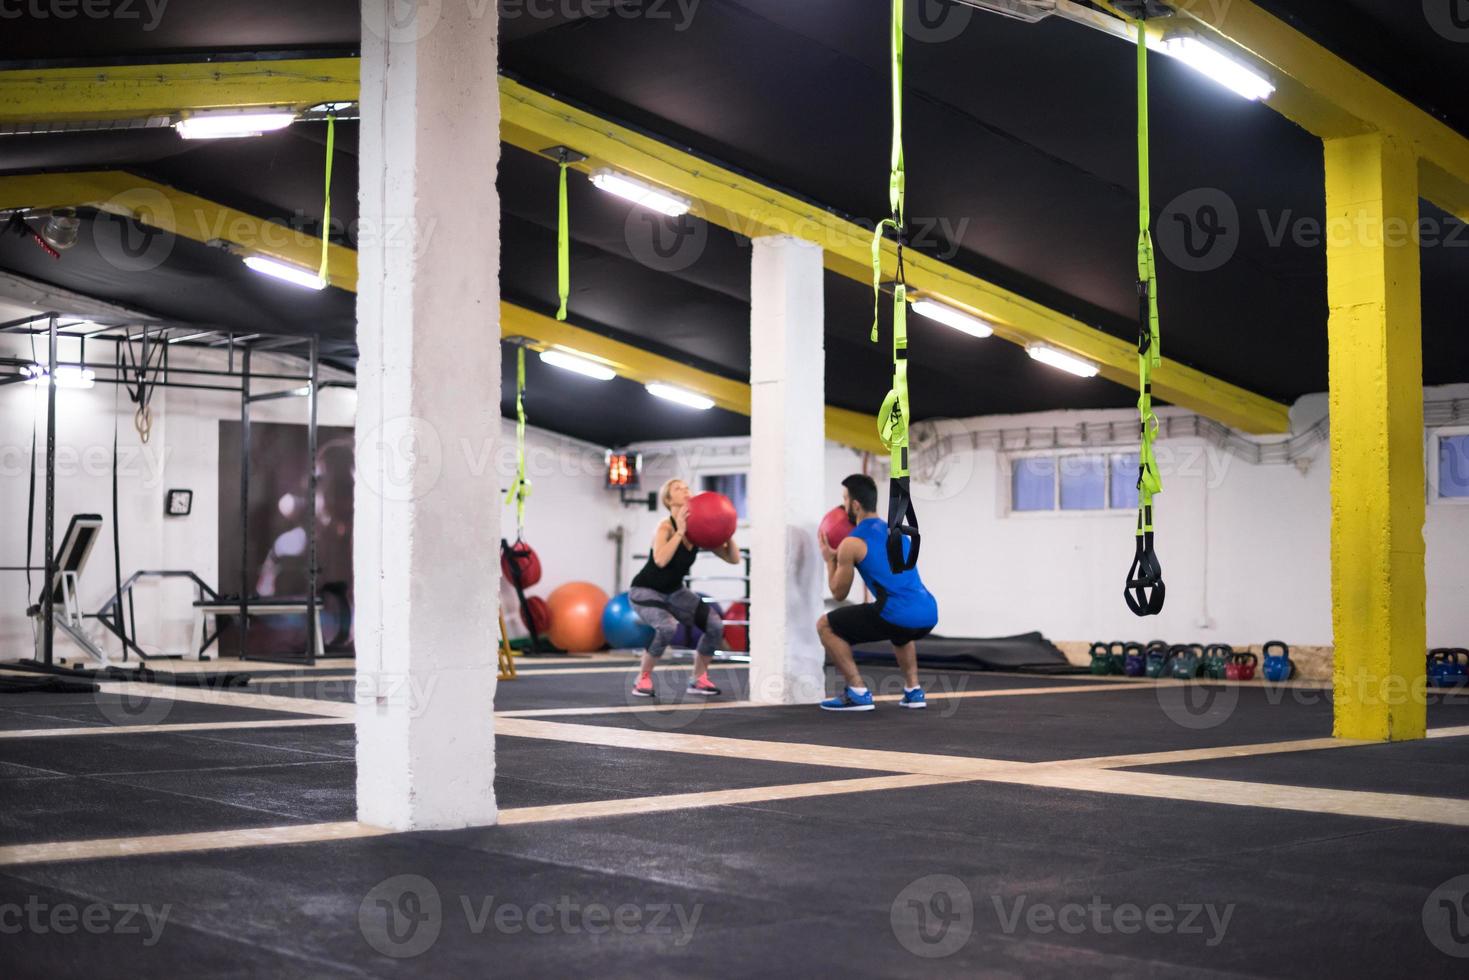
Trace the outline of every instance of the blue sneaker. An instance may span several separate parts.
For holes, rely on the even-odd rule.
[[[824,701],[819,704],[821,709],[831,711],[869,711],[874,709],[874,703],[870,688],[865,694],[856,694],[850,687],[846,687],[841,695]]]
[[[923,709],[927,707],[925,694],[921,686],[915,688],[910,691],[905,691],[899,705],[900,707],[910,709]]]

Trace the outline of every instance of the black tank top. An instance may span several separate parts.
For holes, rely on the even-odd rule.
[[[697,556],[699,549],[687,547],[685,543],[681,542],[666,566],[658,566],[651,553],[645,565],[632,580],[632,587],[647,588],[665,594],[670,594],[678,591],[684,587],[684,581]],[[670,522],[676,531],[678,525],[670,516]]]

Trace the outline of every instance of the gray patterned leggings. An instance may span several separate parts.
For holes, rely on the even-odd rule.
[[[629,590],[629,597],[641,618],[656,631],[647,651],[651,657],[659,658],[673,641],[679,624],[702,629],[703,635],[698,644],[697,652],[709,656],[721,647],[723,636],[723,623],[717,608],[687,588],[667,595],[649,588],[634,587]]]

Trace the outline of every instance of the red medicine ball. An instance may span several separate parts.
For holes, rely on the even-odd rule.
[[[690,498],[687,503],[686,522],[686,537],[697,547],[710,550],[720,548],[732,538],[737,526],[737,511],[729,498],[716,492],[704,492]]]

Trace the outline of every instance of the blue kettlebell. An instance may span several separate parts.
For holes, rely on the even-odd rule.
[[[1427,675],[1430,686],[1442,688],[1463,686],[1469,683],[1469,651],[1452,648],[1441,648],[1430,651],[1427,657]]]
[[[1290,679],[1294,672],[1294,666],[1289,657],[1289,648],[1283,641],[1268,641],[1263,648],[1263,676],[1266,681],[1274,683],[1284,682]],[[1272,654],[1272,650],[1279,651]]]
[[[1126,644],[1123,671],[1124,676],[1135,678],[1144,676],[1146,667],[1145,649],[1141,643],[1132,642]]]

